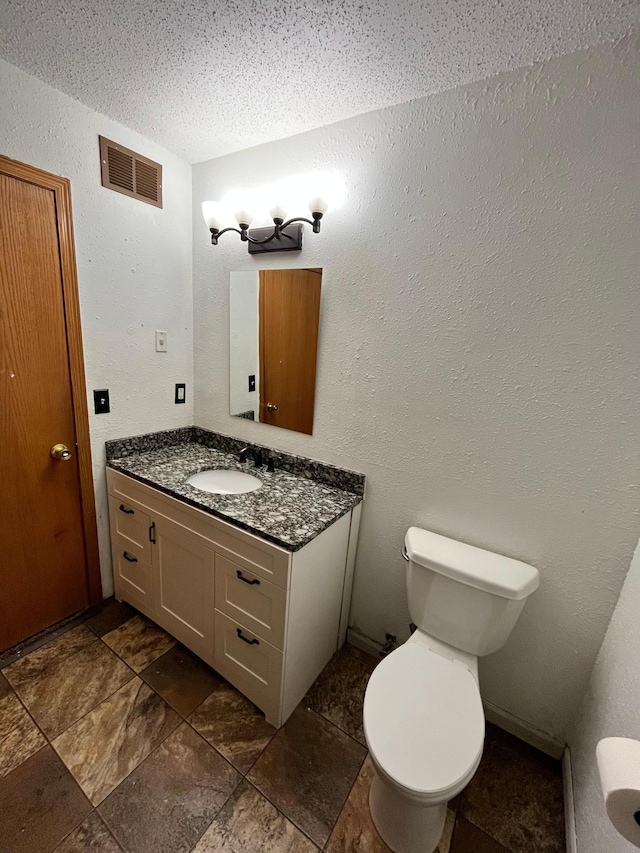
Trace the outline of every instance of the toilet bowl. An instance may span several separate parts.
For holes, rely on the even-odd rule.
[[[386,657],[373,671],[366,690],[363,711],[364,733],[375,770],[369,798],[370,812],[379,834],[394,853],[433,853],[439,843],[445,822],[447,803],[463,790],[475,774],[482,757],[485,723],[478,679],[478,655],[488,654],[501,647],[509,636],[527,598],[539,585],[539,572],[527,564],[416,528],[410,528],[405,539],[409,609],[417,628],[408,641]]]
[[[437,847],[445,822],[447,802],[455,797],[471,780],[481,760],[484,738],[484,716],[478,684],[474,674],[463,661],[448,659],[430,648],[429,638],[417,632],[412,639],[385,658],[373,672],[366,693],[363,713],[365,737],[376,772],[370,794],[370,810],[379,833],[391,849],[400,853],[429,853]]]

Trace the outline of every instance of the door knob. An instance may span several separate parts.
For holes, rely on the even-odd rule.
[[[71,452],[64,444],[58,443],[53,446],[50,451],[50,454],[53,458],[61,460],[67,460],[72,456]]]
[[[277,404],[268,403],[266,407],[269,412],[273,412],[278,411],[278,407],[279,408]]]

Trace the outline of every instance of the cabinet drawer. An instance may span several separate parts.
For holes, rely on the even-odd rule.
[[[150,532],[151,520],[148,514],[136,507],[110,495],[109,500],[109,512],[112,533],[122,537],[133,548],[137,548],[145,560],[150,561],[151,557],[150,546]]]
[[[244,626],[216,610],[215,615],[215,635],[214,668],[261,709],[265,712],[268,720],[277,718],[280,706],[283,660],[283,653],[255,635]]]
[[[119,596],[124,595],[128,600],[143,603],[142,609],[148,612],[152,607],[152,596],[153,592],[151,564],[144,557],[143,551],[124,537],[116,535],[112,538],[114,574],[114,581],[116,592]]]
[[[287,605],[287,591],[267,581],[240,565],[218,554],[215,559],[215,596],[216,608],[245,626],[259,637],[279,649],[284,649],[285,628]]]

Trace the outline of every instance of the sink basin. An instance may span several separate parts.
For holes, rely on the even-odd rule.
[[[185,483],[203,491],[216,494],[241,494],[255,491],[262,485],[262,481],[252,475],[233,469],[212,469],[199,472],[190,476]]]

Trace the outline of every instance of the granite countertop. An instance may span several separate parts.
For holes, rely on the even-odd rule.
[[[251,459],[246,463],[240,464],[236,455],[189,440],[160,448],[129,453],[120,457],[108,458],[107,465],[188,504],[274,543],[290,551],[297,551],[363,500],[361,495],[278,468],[271,474],[264,468],[255,468]],[[253,492],[236,495],[223,495],[207,493],[185,483],[188,477],[199,471],[216,468],[233,469],[249,473],[261,480],[263,485]]]

